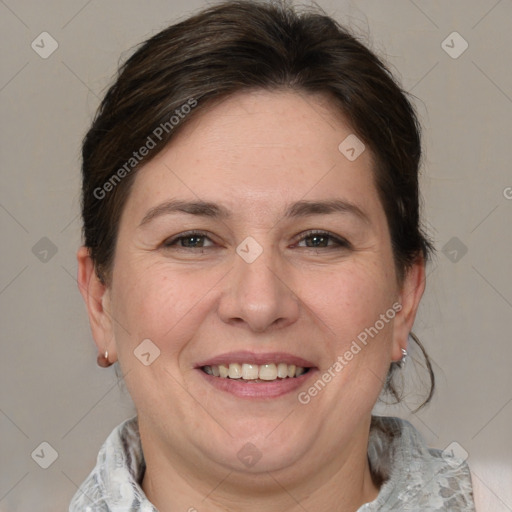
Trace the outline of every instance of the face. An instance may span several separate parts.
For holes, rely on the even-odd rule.
[[[110,287],[100,291],[102,310],[92,314],[93,331],[100,350],[108,346],[111,359],[118,358],[148,443],[162,451],[178,465],[256,474],[273,470],[292,477],[334,464],[350,445],[366,435],[371,410],[379,394],[391,361],[400,359],[422,290],[417,273],[411,272],[402,284],[397,282],[387,221],[373,181],[372,156],[367,148],[352,162],[337,148],[353,131],[337,114],[327,98],[280,92],[254,92],[233,96],[192,120],[161,154],[140,169],[122,215]]]

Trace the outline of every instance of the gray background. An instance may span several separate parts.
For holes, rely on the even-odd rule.
[[[77,289],[75,253],[80,243],[79,198],[79,144],[121,56],[126,57],[137,43],[206,3],[198,0],[50,1],[0,0],[3,57],[0,82],[2,170],[0,204],[3,261],[0,272],[0,299],[2,334],[0,398],[0,511],[62,511],[94,464],[99,447],[115,425],[133,414],[133,406],[111,370],[98,369],[84,305]],[[512,5],[511,0],[434,1],[322,0],[318,3],[337,19],[349,25],[389,63],[407,90],[413,92],[424,129],[426,154],[422,184],[427,228],[440,252],[429,268],[427,289],[415,327],[434,360],[438,379],[437,394],[430,407],[413,415],[408,404],[384,411],[410,419],[421,431],[431,445],[443,449],[456,440],[454,452],[467,455],[485,510],[512,511],[512,437],[512,390],[510,317],[512,312],[511,231],[512,210],[511,131],[512,107],[511,37]],[[58,49],[45,60],[31,48],[31,42],[45,30],[58,42]],[[470,45],[463,54],[453,59],[441,44],[455,30]],[[30,456],[44,440],[54,448],[59,456],[47,470],[34,461],[49,462],[49,448],[39,458]],[[462,40],[448,39],[452,54],[461,50]]]

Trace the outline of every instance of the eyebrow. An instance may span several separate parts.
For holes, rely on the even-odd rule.
[[[143,218],[139,226],[139,228],[156,218],[165,215],[176,213],[185,213],[198,216],[217,218],[227,218],[231,216],[229,211],[225,208],[215,203],[203,201],[193,201],[171,200],[150,209]]]
[[[207,217],[221,219],[227,219],[233,216],[231,212],[226,208],[216,203],[204,201],[193,201],[171,200],[152,208],[146,213],[139,225],[139,228],[147,224],[156,218],[165,215],[180,213],[184,213],[197,216]],[[353,215],[366,223],[371,223],[366,213],[355,204],[339,199],[332,199],[330,200],[311,201],[301,200],[296,202],[288,206],[284,213],[284,218],[296,218],[322,214],[344,213]]]
[[[315,201],[308,201],[302,200],[294,203],[285,211],[285,217],[289,218],[300,217],[322,214],[344,213],[353,215],[366,223],[370,223],[370,219],[363,210],[353,203],[344,200],[336,199],[331,200]]]

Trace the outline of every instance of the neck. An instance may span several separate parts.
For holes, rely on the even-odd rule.
[[[175,510],[209,512],[254,512],[264,510],[270,512],[301,512],[305,510],[355,512],[363,504],[374,500],[378,494],[378,488],[372,478],[367,457],[369,422],[367,428],[350,441],[346,449],[338,451],[335,457],[313,469],[306,461],[278,471],[244,474],[218,466],[206,464],[204,460],[198,460],[196,464],[181,459],[174,453],[170,454],[168,449],[146,441],[143,426],[140,426],[142,444],[147,467],[142,484],[145,494],[160,512],[170,512]]]

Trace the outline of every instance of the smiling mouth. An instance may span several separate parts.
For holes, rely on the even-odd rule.
[[[222,379],[235,379],[241,382],[262,383],[296,378],[308,372],[311,368],[297,366],[292,364],[282,363],[255,364],[247,363],[229,363],[231,364],[207,365],[199,368],[208,375]]]

